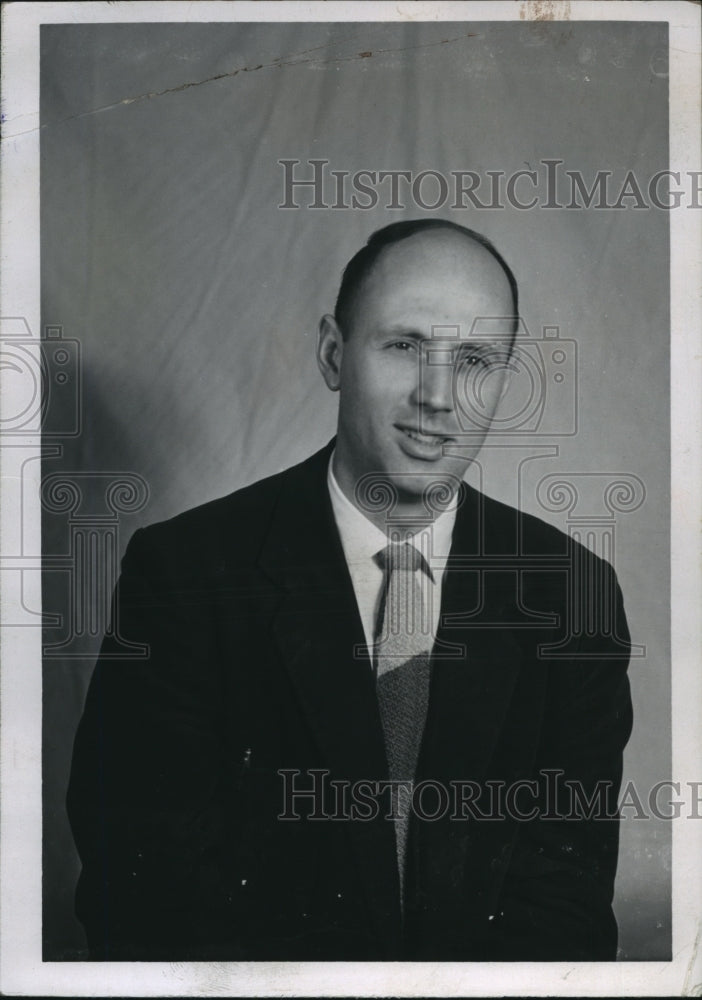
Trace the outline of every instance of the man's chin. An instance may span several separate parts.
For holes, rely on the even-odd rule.
[[[394,457],[392,463],[386,461],[383,467],[356,477],[354,495],[354,503],[372,519],[383,515],[399,521],[431,521],[450,506],[459,489],[469,462],[462,456],[454,458],[445,455],[437,462],[422,462],[402,454]]]
[[[455,468],[448,468],[443,461],[440,466],[436,463],[419,470],[415,468],[389,472],[383,477],[385,487],[395,506],[416,512],[432,519],[448,508],[460,488],[464,466],[460,463],[455,463]]]

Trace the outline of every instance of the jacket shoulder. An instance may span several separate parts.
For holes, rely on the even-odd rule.
[[[585,560],[592,565],[601,567],[606,571],[613,570],[608,562],[588,548],[574,536],[565,532],[553,524],[536,515],[524,511],[481,493],[483,506],[485,530],[490,545],[501,551],[518,554],[528,557],[549,557]]]
[[[309,467],[320,455],[316,455],[304,462],[258,481],[224,496],[187,510],[171,518],[137,530],[130,541],[123,562],[123,572],[138,568],[148,571],[155,567],[160,574],[189,575],[193,573],[199,575],[223,568],[228,557],[236,552],[236,564],[241,568],[255,563],[272,518],[278,509],[281,491],[298,477],[304,479]]]

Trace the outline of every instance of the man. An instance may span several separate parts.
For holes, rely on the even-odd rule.
[[[462,481],[505,391],[518,310],[516,283],[506,262],[485,238],[447,221],[397,222],[375,234],[346,267],[335,311],[320,323],[317,357],[327,387],[340,393],[337,439],[299,466],[166,522],[135,533],[124,558],[115,614],[121,636],[149,645],[147,660],[114,660],[106,637],[77,736],[68,803],[83,868],[76,901],[95,959],[397,960],[598,960],[615,958],[617,933],[611,906],[617,851],[616,799],[632,714],[626,676],[628,632],[613,570],[555,529],[476,492]]]

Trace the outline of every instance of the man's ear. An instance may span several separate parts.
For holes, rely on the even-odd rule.
[[[328,388],[333,391],[338,391],[340,387],[342,358],[343,354],[343,338],[340,330],[333,316],[327,313],[320,321],[317,338],[316,352],[317,362]]]

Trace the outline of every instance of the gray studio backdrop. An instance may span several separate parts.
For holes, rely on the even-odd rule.
[[[73,741],[117,563],[133,530],[287,467],[323,445],[334,432],[336,399],[324,388],[312,356],[317,320],[332,307],[341,268],[372,230],[395,219],[443,215],[483,231],[502,249],[521,282],[523,320],[535,339],[550,325],[577,348],[577,372],[567,371],[572,389],[535,433],[495,441],[472,474],[486,492],[539,514],[568,531],[579,516],[589,545],[611,545],[638,653],[631,666],[636,725],[624,765],[643,800],[656,782],[670,777],[669,624],[669,345],[668,212],[654,208],[552,209],[537,207],[453,208],[453,193],[442,209],[423,208],[406,196],[403,208],[390,209],[384,188],[374,208],[336,208],[331,176],[316,210],[311,188],[294,189],[299,208],[278,208],[285,199],[283,159],[300,161],[295,177],[312,177],[311,159],[327,160],[326,171],[475,171],[484,179],[479,199],[490,204],[488,171],[540,170],[550,157],[592,182],[598,170],[609,170],[619,185],[630,169],[643,183],[667,165],[666,27],[656,23],[512,23],[51,25],[41,28],[41,181],[43,324],[67,344],[48,374],[71,368],[44,461],[44,612],[63,616],[47,630],[44,690],[44,934],[46,959],[80,958],[85,945],[71,899],[79,867],[63,806]],[[622,958],[654,960],[670,957],[670,832],[665,820],[637,820],[630,809],[623,824],[616,901]],[[421,197],[432,204],[437,194],[428,181]],[[577,434],[556,436],[575,417]],[[528,184],[517,189],[522,202],[533,194]],[[552,476],[572,484],[558,493]]]

